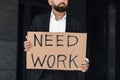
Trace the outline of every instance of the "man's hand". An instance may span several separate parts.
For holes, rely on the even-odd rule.
[[[86,72],[88,70],[89,66],[89,62],[86,60],[81,64],[82,72]]]
[[[32,44],[28,41],[24,41],[24,49],[25,47],[24,51],[28,51],[30,49],[31,45]],[[27,40],[27,35],[26,38]]]

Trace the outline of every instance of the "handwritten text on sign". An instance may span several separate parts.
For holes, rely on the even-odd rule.
[[[85,33],[71,33],[49,32],[28,32],[27,37],[28,35],[27,40],[31,42],[31,47],[29,51],[27,53],[27,69],[44,69],[61,70],[81,70],[80,65],[85,59],[86,55],[86,42],[87,34]]]

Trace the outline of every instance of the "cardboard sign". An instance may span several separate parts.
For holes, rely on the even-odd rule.
[[[27,36],[27,40],[31,42],[31,47],[29,51],[27,51],[27,69],[43,69],[60,70],[81,70],[80,63],[81,65],[84,60],[85,62],[86,52],[86,46],[87,34],[85,33],[72,33],[56,32],[28,32]]]

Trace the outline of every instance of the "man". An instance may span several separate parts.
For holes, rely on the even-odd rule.
[[[81,24],[77,22],[77,21],[73,19],[71,15],[66,12],[66,11],[68,4],[68,0],[48,0],[49,6],[50,4],[52,11],[51,9],[51,13],[40,15],[36,16],[33,21],[31,28],[31,30],[36,31],[58,32],[79,32],[80,34],[81,30]],[[77,71],[69,71],[59,70],[61,71],[55,70],[27,70],[27,80],[82,80],[82,77],[79,76],[83,74],[81,73],[84,72],[86,72],[89,66],[89,64],[88,60],[85,60],[85,63],[84,61],[82,65],[81,63],[82,71],[83,72]],[[28,51],[30,49],[30,45],[31,43],[29,41],[25,41],[24,43],[25,51]]]

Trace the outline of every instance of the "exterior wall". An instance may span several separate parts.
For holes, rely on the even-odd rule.
[[[17,59],[17,34],[18,18],[17,20],[18,16],[17,18],[18,14],[18,0],[0,0],[0,80],[16,80],[16,65],[17,61],[16,63]]]

